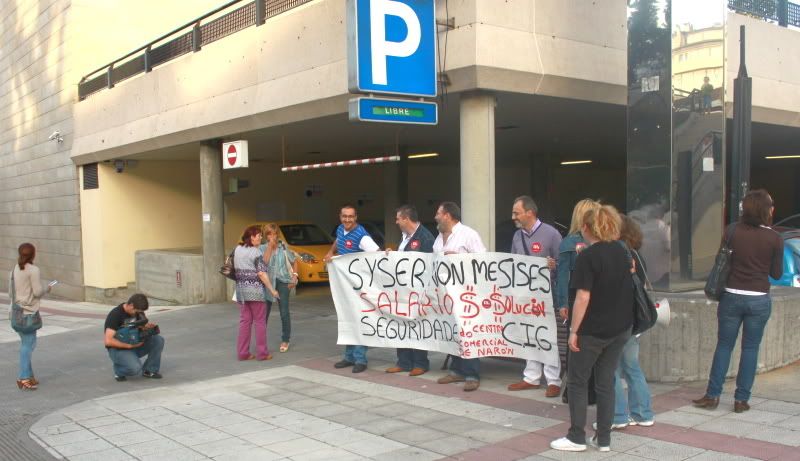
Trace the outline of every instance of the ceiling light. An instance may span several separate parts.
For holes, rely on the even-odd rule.
[[[564,161],[559,164],[564,165],[573,165],[584,164],[588,164],[592,163],[592,160],[576,160],[574,161]]]
[[[420,153],[418,154],[411,154],[406,158],[411,159],[425,158],[436,157],[440,155],[437,153]]]
[[[800,158],[800,155],[781,155],[777,156],[766,156],[765,159],[795,159]]]

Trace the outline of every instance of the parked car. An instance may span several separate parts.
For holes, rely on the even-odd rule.
[[[773,229],[779,232],[784,242],[783,269],[783,276],[779,279],[770,279],[771,285],[782,286],[800,287],[800,213],[786,218],[773,225]]]
[[[276,222],[280,231],[280,238],[286,242],[289,248],[298,255],[298,279],[300,283],[317,282],[328,282],[328,273],[323,259],[334,241],[317,225],[309,222],[289,221]],[[258,225],[266,226],[267,222],[259,222]]]

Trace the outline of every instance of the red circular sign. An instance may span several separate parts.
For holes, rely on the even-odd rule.
[[[535,253],[539,253],[542,251],[542,247],[540,243],[541,242],[533,242],[531,245],[531,250]]]
[[[227,160],[230,166],[232,166],[236,164],[238,158],[238,154],[235,145],[232,144],[228,146],[227,153]]]
[[[352,249],[353,245],[353,242],[350,240],[346,240],[345,243],[345,248],[350,249]]]
[[[411,250],[412,249],[417,249],[419,246],[419,241],[415,240],[412,240],[410,243]]]
[[[576,253],[579,253],[586,248],[586,244],[581,242],[576,244]]]

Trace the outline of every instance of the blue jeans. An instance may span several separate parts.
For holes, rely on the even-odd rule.
[[[148,338],[141,347],[133,349],[124,349],[108,348],[107,351],[113,363],[113,368],[115,376],[133,376],[145,371],[154,373],[160,370],[161,355],[163,350],[165,341],[161,335],[155,335]],[[147,358],[143,366],[139,359],[147,354]]]
[[[21,380],[28,379],[34,376],[31,362],[33,350],[35,349],[37,338],[36,331],[29,333],[18,333],[21,339],[20,348],[20,368],[18,378]]]
[[[468,381],[479,381],[480,359],[465,359],[453,355],[449,369],[451,374],[458,376],[463,377]]]
[[[736,342],[740,326],[743,326],[742,348],[741,355],[736,381],[736,390],[733,398],[738,401],[748,401],[751,395],[751,391],[755,376],[760,343],[762,339],[765,326],[771,314],[771,299],[769,295],[755,296],[740,295],[724,292],[718,306],[718,340],[711,368],[706,394],[710,397],[719,397],[722,392],[726,373],[729,367],[732,351]]]
[[[278,292],[280,297],[278,303],[281,320],[282,330],[281,341],[286,343],[290,342],[291,328],[291,322],[289,310],[289,304],[290,290],[287,283],[276,280],[275,288]],[[272,306],[274,302],[267,301],[267,322],[271,312]]]
[[[628,423],[629,417],[638,422],[653,420],[654,416],[651,405],[651,396],[647,382],[639,364],[639,339],[633,335],[624,345],[619,365],[615,373],[615,409],[614,424]],[[623,388],[621,379],[624,378],[628,386],[627,395]]]
[[[426,350],[413,349],[407,348],[397,348],[397,367],[409,372],[412,368],[420,368],[425,370],[429,370],[429,365],[428,354]]]
[[[358,364],[367,365],[367,346],[355,345],[347,345],[345,349],[344,360]]]

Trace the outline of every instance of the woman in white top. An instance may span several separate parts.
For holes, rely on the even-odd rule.
[[[10,301],[15,302],[24,310],[25,314],[33,314],[39,311],[41,298],[50,290],[50,286],[42,285],[39,268],[33,264],[36,251],[34,246],[29,243],[24,243],[18,247],[18,262],[14,267],[11,275],[14,286],[14,298]],[[38,382],[34,377],[31,363],[32,353],[36,345],[36,331],[29,333],[18,333],[21,339],[20,354],[20,369],[17,381],[18,388],[25,390],[37,390]]]

